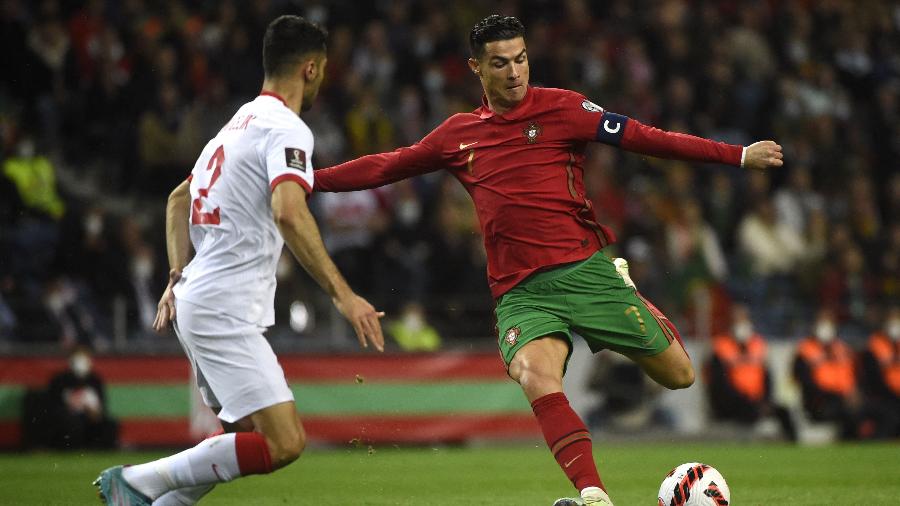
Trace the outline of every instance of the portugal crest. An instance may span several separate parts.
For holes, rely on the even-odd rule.
[[[534,144],[537,140],[538,136],[541,134],[542,130],[539,124],[535,122],[531,122],[523,131],[526,141],[530,144]]]
[[[513,346],[517,343],[517,340],[520,334],[520,328],[516,326],[507,330],[507,331],[504,337],[504,340],[508,345]]]

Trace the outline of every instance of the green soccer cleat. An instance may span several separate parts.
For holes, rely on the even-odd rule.
[[[123,466],[119,465],[104,470],[92,484],[98,488],[98,494],[101,500],[108,506],[151,506],[152,500],[131,486],[124,478],[122,474]]]

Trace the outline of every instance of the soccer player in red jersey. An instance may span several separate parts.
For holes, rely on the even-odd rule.
[[[586,196],[583,181],[584,150],[588,142],[601,142],[646,155],[690,161],[723,163],[755,170],[782,166],[781,146],[769,140],[742,147],[654,128],[622,115],[606,111],[580,94],[569,90],[529,87],[529,65],[522,25],[516,18],[492,15],[477,23],[471,31],[469,68],[480,80],[484,90],[483,104],[472,113],[455,114],[417,143],[388,153],[375,154],[315,172],[318,191],[349,191],[376,187],[443,168],[455,176],[472,196],[483,233],[488,260],[488,282],[497,302],[498,342],[510,376],[522,386],[556,461],[581,494],[581,499],[561,499],[558,504],[612,505],[593,461],[590,434],[562,391],[562,379],[571,349],[571,330],[582,336],[595,353],[606,348],[629,356],[656,382],[670,389],[686,388],[694,382],[694,371],[674,326],[637,292],[627,275],[627,266],[616,263],[599,250],[616,241],[612,230],[596,222],[591,202]]]

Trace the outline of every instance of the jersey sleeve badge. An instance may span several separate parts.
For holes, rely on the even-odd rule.
[[[296,169],[301,171],[305,171],[306,155],[304,151],[298,148],[285,148],[286,167]]]
[[[584,100],[581,104],[582,108],[589,112],[603,112],[603,108],[596,104],[588,100]]]

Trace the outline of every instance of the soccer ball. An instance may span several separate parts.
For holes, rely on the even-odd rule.
[[[658,495],[658,506],[726,506],[730,504],[730,490],[724,478],[717,470],[710,466],[702,463],[693,462],[680,465],[668,473],[660,487]]]

